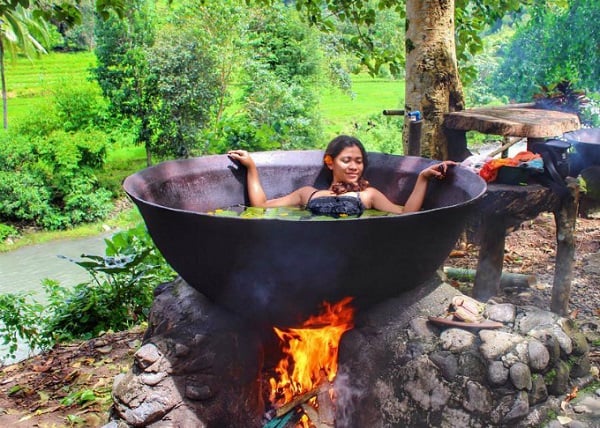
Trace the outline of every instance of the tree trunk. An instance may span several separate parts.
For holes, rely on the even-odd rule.
[[[437,159],[446,159],[448,155],[447,141],[442,128],[445,113],[464,109],[464,98],[457,65],[455,47],[454,0],[406,0],[406,72],[405,111],[421,111],[424,120],[421,143],[421,155]],[[407,153],[408,145],[408,121],[405,121],[403,137],[404,152]]]

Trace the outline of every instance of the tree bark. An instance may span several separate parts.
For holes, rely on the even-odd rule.
[[[442,127],[445,113],[464,110],[464,96],[458,72],[455,47],[454,0],[406,0],[406,72],[405,111],[421,111],[424,120],[421,144],[421,156],[439,159],[448,159],[447,140]],[[408,121],[405,121],[403,137],[404,152],[407,153],[408,145]]]

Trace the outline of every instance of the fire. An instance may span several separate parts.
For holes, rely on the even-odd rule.
[[[338,367],[338,347],[342,334],[353,327],[354,309],[349,305],[353,298],[347,297],[335,304],[323,302],[323,312],[319,315],[310,317],[301,327],[282,330],[274,327],[275,332],[282,342],[284,356],[275,369],[278,379],[270,378],[270,402],[277,407],[291,401],[293,397],[310,391],[317,387],[325,381],[332,382],[336,375]]]

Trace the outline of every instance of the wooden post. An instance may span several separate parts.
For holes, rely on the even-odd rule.
[[[570,195],[562,199],[560,205],[554,213],[556,228],[556,239],[557,243],[555,269],[551,302],[551,311],[560,315],[564,316],[568,314],[568,305],[573,274],[573,268],[575,249],[575,231],[579,198],[579,188],[578,183],[574,182],[568,184]]]
[[[490,298],[497,295],[500,290],[500,283],[504,258],[504,251],[506,230],[506,226],[502,216],[491,215],[483,219],[482,232],[478,263],[475,278],[473,290],[473,297],[478,300],[485,302]]]
[[[448,144],[448,159],[460,162],[472,155],[467,146],[466,132],[464,131],[452,129],[444,127],[444,131]]]

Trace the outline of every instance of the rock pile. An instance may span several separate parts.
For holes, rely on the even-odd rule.
[[[503,324],[502,328],[494,330],[435,326],[427,318],[444,314],[457,290],[435,278],[417,289],[358,314],[355,328],[345,334],[340,345],[338,375],[334,383],[336,396],[336,427],[487,427],[512,425],[522,427],[544,426],[550,413],[559,410],[561,401],[574,387],[586,385],[597,376],[597,368],[590,363],[587,339],[573,321],[537,308],[487,302],[485,317]],[[179,280],[162,287],[156,298],[148,331],[131,370],[114,381],[114,426],[168,426],[260,427],[264,406],[259,385],[262,371],[260,340],[251,334],[248,323],[241,322],[218,310],[185,282]]]
[[[517,307],[511,304],[487,304],[486,315],[489,319],[503,323],[504,327],[498,330],[438,327],[429,322],[427,316],[432,308],[440,309],[440,303],[448,303],[455,292],[450,286],[441,285],[410,308],[408,317],[394,315],[391,307],[380,312],[387,313],[348,333],[340,353],[340,363],[349,375],[344,377],[347,383],[339,391],[351,391],[348,419],[350,426],[359,426],[378,421],[374,426],[437,427],[508,426],[538,427],[559,410],[562,399],[576,386],[580,387],[592,381],[598,372],[590,363],[589,348],[586,338],[573,321],[534,307]],[[373,330],[373,323],[383,326]]]

